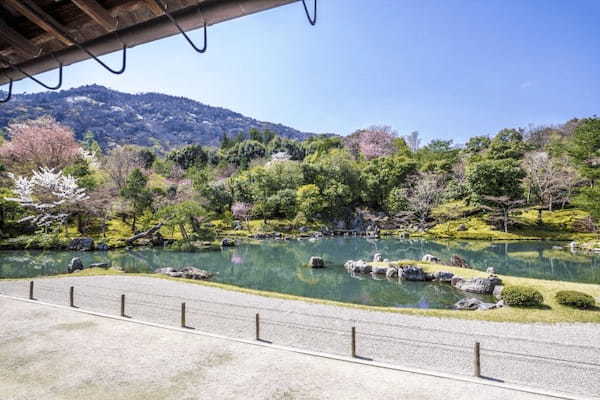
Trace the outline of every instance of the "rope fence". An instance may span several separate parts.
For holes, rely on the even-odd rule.
[[[484,348],[481,342],[487,339],[516,341],[525,343],[564,347],[572,350],[599,351],[598,347],[559,343],[535,339],[473,333],[478,338],[469,344],[463,342],[468,333],[385,322],[346,318],[339,316],[327,316],[301,311],[214,301],[134,290],[129,290],[125,293],[115,293],[121,289],[89,284],[65,285],[55,288],[32,280],[22,292],[22,297],[34,300],[46,300],[63,296],[70,307],[87,307],[91,309],[114,310],[114,314],[125,318],[152,319],[158,316],[162,320],[177,321],[182,328],[217,330],[224,328],[218,322],[224,323],[229,330],[233,329],[232,320],[237,326],[237,331],[252,332],[255,340],[271,343],[276,342],[280,343],[292,341],[291,345],[300,345],[298,336],[307,331],[313,333],[315,340],[307,344],[317,346],[317,339],[325,342],[326,336],[334,345],[327,350],[334,348],[339,352],[346,346],[346,354],[355,358],[366,359],[379,345],[378,354],[388,348],[400,352],[396,346],[408,346],[411,353],[436,348],[458,357],[464,371],[471,370],[474,377],[482,377],[482,359],[486,363],[498,357],[520,361],[533,361],[537,363],[554,365],[559,364],[564,368],[589,369],[600,372],[600,362],[582,361],[541,354],[531,354],[494,348]],[[446,343],[419,337],[410,332],[432,332],[464,338],[462,343]],[[408,330],[406,335],[378,333],[376,327],[384,327],[394,331]],[[300,318],[310,319],[313,323],[295,320]],[[472,360],[471,367],[466,364],[468,359]]]

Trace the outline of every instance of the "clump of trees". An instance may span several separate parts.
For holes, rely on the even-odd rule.
[[[89,131],[79,143],[70,129],[47,117],[11,124],[7,131],[7,138],[0,147],[0,188],[4,196],[0,206],[1,223],[9,216],[15,223],[25,217],[46,229],[54,224],[75,223],[80,232],[105,231],[108,221],[121,219],[132,232],[149,227],[159,219],[188,239],[203,237],[207,230],[204,224],[214,218],[229,221],[236,219],[248,226],[249,219],[287,219],[298,225],[313,221],[333,222],[352,219],[357,209],[367,209],[378,214],[411,219],[423,230],[432,222],[432,211],[442,203],[460,200],[484,210],[489,221],[507,232],[511,228],[513,211],[527,207],[545,210],[575,206],[587,211],[597,220],[600,216],[600,120],[596,118],[570,121],[562,126],[502,130],[493,136],[474,136],[462,147],[449,140],[434,140],[422,146],[418,131],[401,138],[391,127],[377,126],[359,130],[347,137],[317,136],[303,142],[280,137],[269,131],[252,130],[246,133],[224,134],[219,147],[192,145],[166,151],[155,147],[119,146],[101,149]]]

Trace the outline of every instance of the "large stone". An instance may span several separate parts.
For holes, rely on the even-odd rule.
[[[104,243],[98,243],[100,244],[96,245],[96,250],[103,251],[108,251],[109,249],[109,248],[108,244]]]
[[[154,270],[155,273],[162,274],[171,277],[184,278],[188,279],[201,280],[206,280],[212,278],[214,275],[214,273],[193,267],[184,267],[180,269],[169,267],[165,267]]]
[[[495,275],[496,273],[496,271],[494,267],[488,267],[486,271],[487,273],[491,275]]]
[[[464,224],[460,224],[457,228],[456,230],[459,232],[463,232],[468,230],[467,226]]]
[[[163,247],[165,242],[163,237],[160,232],[155,232],[152,236],[150,240],[150,243],[155,247]]]
[[[497,308],[497,304],[495,303],[481,303],[477,309],[477,311],[485,311],[495,309]]]
[[[450,272],[444,271],[437,271],[433,273],[434,280],[441,282],[451,282],[451,281],[454,276],[454,274]]]
[[[486,278],[475,278],[468,280],[460,279],[456,280],[452,279],[452,285],[456,288],[467,292],[480,294],[491,295],[493,292],[495,287],[501,284],[501,280],[496,277],[490,277]]]
[[[223,238],[221,242],[221,247],[233,247],[236,245],[234,240],[229,238]]]
[[[80,258],[78,257],[73,257],[69,265],[68,266],[68,270],[67,268],[68,273],[71,273],[78,270],[83,270],[84,268],[84,266]]]
[[[482,301],[478,299],[474,298],[466,298],[460,300],[454,305],[455,309],[460,310],[477,310],[482,303]]]
[[[88,268],[102,268],[107,269],[111,266],[107,263],[93,263],[89,265]]]
[[[350,272],[355,273],[365,274],[373,272],[372,271],[372,267],[364,261],[362,260],[355,261],[351,260],[348,260],[344,265],[346,269]]]
[[[462,258],[461,257],[457,255],[454,255],[451,257],[450,264],[452,266],[463,268],[470,268],[469,264]]]
[[[496,285],[493,290],[493,293],[492,293],[495,297],[497,299],[501,299],[502,292],[504,288],[504,286],[502,285]]]
[[[324,260],[320,257],[312,256],[309,261],[309,266],[312,268],[323,268],[325,265]]]
[[[372,270],[371,273],[377,275],[383,275],[387,274],[388,268],[388,266],[372,266]]]
[[[386,276],[388,278],[397,278],[398,276],[398,268],[392,266],[388,268],[387,267]]]
[[[373,257],[373,262],[381,262],[383,261],[383,257],[381,253],[375,253]]]
[[[440,263],[440,259],[437,257],[430,254],[425,254],[422,258],[422,262]]]
[[[68,246],[68,250],[75,251],[89,251],[94,250],[94,240],[88,237],[82,237],[80,238],[73,238]]]
[[[398,272],[399,279],[409,281],[424,281],[428,280],[428,276],[423,270],[422,268],[415,266],[403,266]]]

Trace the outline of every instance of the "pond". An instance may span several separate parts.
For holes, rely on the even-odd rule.
[[[367,276],[358,278],[350,276],[342,266],[347,259],[370,259],[377,251],[390,260],[405,259],[419,259],[425,254],[432,254],[447,262],[454,253],[461,256],[475,268],[483,271],[493,266],[499,274],[579,282],[600,283],[600,258],[571,253],[553,248],[557,243],[535,241],[498,243],[477,241],[437,241],[410,239],[403,240],[393,239],[333,238],[319,240],[265,241],[258,244],[246,243],[219,251],[184,253],[163,250],[145,249],[81,253],[65,251],[0,251],[0,278],[22,278],[64,273],[71,258],[79,255],[85,265],[95,262],[108,262],[129,272],[147,272],[163,266],[179,267],[192,266],[219,273],[213,280],[242,287],[367,305],[428,308],[451,308],[455,302],[465,297],[465,293],[454,289],[446,284],[414,282],[401,282],[383,279],[377,280]],[[310,256],[322,256],[329,266],[318,270],[304,267]]]

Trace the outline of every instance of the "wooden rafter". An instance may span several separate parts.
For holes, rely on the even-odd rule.
[[[89,16],[97,23],[102,26],[105,30],[109,31],[113,31],[117,26],[117,20],[105,9],[95,0],[71,0],[74,4]]]
[[[148,7],[155,16],[160,16],[164,14],[163,11],[160,6],[158,6],[154,0],[144,0],[145,5]]]
[[[29,40],[24,37],[16,31],[7,25],[4,20],[0,19],[0,37],[2,38],[12,46],[20,53],[25,56],[34,57],[38,56],[41,52],[41,49]]]
[[[3,0],[22,15],[41,28],[52,35],[57,39],[67,45],[71,45],[72,41],[63,34],[57,27],[62,26],[57,21],[38,6],[30,0]]]

